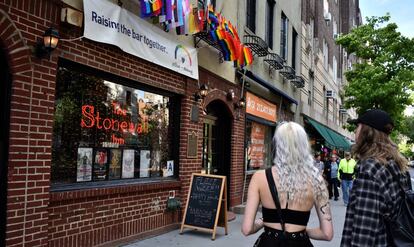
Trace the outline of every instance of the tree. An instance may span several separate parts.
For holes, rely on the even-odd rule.
[[[414,116],[406,116],[402,122],[401,129],[400,133],[407,138],[407,143],[410,144],[414,144]]]
[[[353,66],[353,69],[345,73],[348,84],[344,86],[345,108],[354,108],[359,115],[369,109],[378,108],[387,111],[392,117],[396,123],[396,129],[400,131],[403,117],[403,112],[407,105],[411,105],[410,92],[413,88],[414,72],[414,39],[410,39],[401,35],[397,30],[397,25],[394,23],[388,23],[391,17],[388,15],[381,17],[372,17],[366,19],[367,23],[352,29],[350,33],[341,36],[335,41],[346,50],[348,54],[354,54],[360,61]]]

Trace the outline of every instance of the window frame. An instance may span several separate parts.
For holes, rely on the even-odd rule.
[[[291,64],[292,68],[296,71],[297,55],[297,50],[298,34],[294,28],[292,28],[292,59]]]
[[[65,59],[59,57],[57,69],[61,67],[71,70],[90,75],[96,76],[105,80],[124,86],[168,97],[171,102],[171,109],[174,113],[169,121],[173,124],[172,140],[179,140],[181,129],[180,119],[181,121],[181,105],[182,97],[183,96],[136,81],[115,75],[108,72],[97,69]],[[174,176],[170,177],[156,177],[113,179],[115,180],[94,181],[78,182],[64,183],[60,182],[52,183],[52,178],[50,186],[51,191],[65,191],[85,189],[119,186],[133,184],[141,184],[169,182],[179,180],[180,168],[180,162],[179,155],[180,143],[178,142],[171,147],[171,159],[174,160]],[[56,81],[56,86],[59,84]],[[52,169],[51,171],[51,178],[52,176]]]
[[[265,39],[266,37],[266,43],[267,43],[269,48],[272,49],[273,49],[273,40],[274,30],[273,26],[274,18],[274,12],[275,4],[276,4],[275,0],[267,0],[266,3],[266,34]]]
[[[286,15],[282,12],[281,17],[280,45],[280,57],[286,61],[288,60],[288,37],[289,21]]]
[[[246,0],[246,26],[251,32],[255,33],[256,29],[256,1],[254,0]]]

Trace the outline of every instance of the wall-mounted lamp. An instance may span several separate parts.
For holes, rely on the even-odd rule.
[[[236,105],[237,108],[244,108],[246,105],[246,101],[244,97],[242,97]]]
[[[233,89],[229,89],[226,96],[228,100],[232,101],[235,97],[235,93]]]
[[[198,92],[196,92],[194,96],[196,102],[197,101],[200,99],[204,99],[207,96],[208,92],[208,86],[206,84],[202,84],[204,85],[201,85]]]
[[[55,29],[51,27],[47,29],[43,35],[43,40],[38,42],[36,46],[35,51],[36,57],[40,58],[44,58],[46,56],[50,58],[50,53],[57,47],[59,40],[59,32]]]

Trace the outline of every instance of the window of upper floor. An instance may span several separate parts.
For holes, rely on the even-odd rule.
[[[271,50],[272,48],[273,50],[273,36],[274,24],[273,26],[274,18],[274,11],[275,1],[273,0],[267,0],[266,9],[266,42]]]
[[[329,48],[327,43],[325,39],[323,41],[323,64],[325,69],[328,69],[329,61]]]
[[[324,13],[328,13],[329,11],[329,4],[328,0],[323,0],[323,5]]]
[[[338,71],[337,65],[337,61],[336,56],[333,56],[333,78],[335,83],[337,83]]]
[[[284,13],[282,11],[281,20],[281,26],[280,33],[281,31],[280,40],[280,55],[283,59],[287,61],[288,57],[288,23],[289,23],[288,19]]]
[[[255,32],[256,30],[256,1],[254,0],[246,0],[246,26],[251,30],[249,31]]]
[[[297,55],[297,44],[298,34],[295,29],[292,28],[292,67],[296,72]]]

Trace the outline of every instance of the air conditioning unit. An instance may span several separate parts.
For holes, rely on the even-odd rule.
[[[333,38],[336,39],[339,37],[339,34],[335,33],[334,35],[333,33]]]
[[[325,95],[326,98],[334,98],[335,96],[335,92],[332,90],[326,90]]]
[[[326,22],[330,22],[332,18],[331,13],[329,12],[324,12],[324,19]]]

